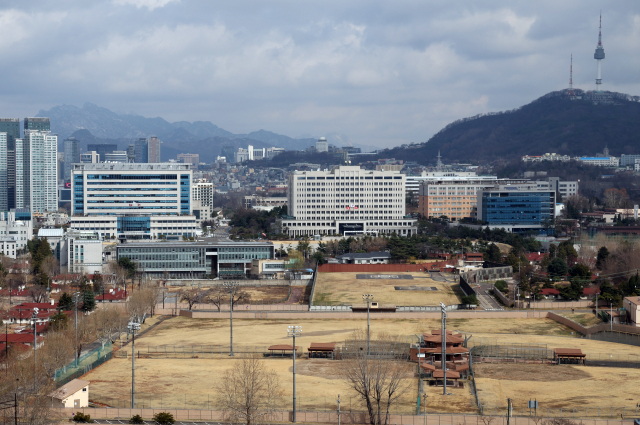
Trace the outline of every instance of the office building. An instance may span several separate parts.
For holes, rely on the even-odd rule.
[[[171,278],[185,278],[189,277],[198,278],[210,277],[231,278],[240,278],[245,276],[251,269],[252,260],[273,259],[275,251],[272,242],[215,242],[148,243],[128,243],[117,246],[117,259],[126,257],[137,264],[138,270],[151,277],[159,278],[167,275]]]
[[[201,202],[201,205],[213,207],[213,203],[214,189],[213,183],[208,182],[204,179],[200,179],[193,184],[192,191],[192,200]]]
[[[356,166],[338,166],[331,170],[294,172],[288,177],[288,206],[289,216],[281,220],[283,232],[293,236],[324,234],[358,235],[363,234],[396,234],[406,236],[416,234],[415,219],[405,216],[405,176],[397,172],[377,171],[369,171]]]
[[[239,148],[237,152],[235,152],[233,158],[235,159],[234,163],[241,163],[250,159],[249,151],[248,150],[243,148]]]
[[[97,164],[75,164],[72,173],[72,214],[77,215],[108,215],[131,214],[172,215],[191,214],[190,204],[192,172],[189,165],[163,163],[157,164],[109,163],[99,163]]]
[[[92,164],[99,163],[101,158],[99,154],[95,151],[89,151],[80,155],[80,163],[87,164]]]
[[[0,133],[6,133],[6,139],[7,175],[7,209],[15,208],[15,188],[16,181],[15,170],[15,144],[17,139],[20,139],[20,118],[0,118]]]
[[[525,179],[515,180],[502,180],[483,178],[477,177],[441,177],[423,181],[419,188],[418,196],[419,206],[419,213],[424,217],[446,217],[453,221],[459,220],[463,218],[474,218],[474,212],[476,208],[477,196],[478,192],[488,187],[492,187],[498,182],[505,184],[515,184],[527,182]]]
[[[71,170],[72,164],[79,163],[80,161],[80,152],[79,141],[73,137],[69,137],[63,141],[64,157],[64,172],[63,177],[64,181],[70,181],[71,175]]]
[[[578,160],[591,165],[610,167],[619,167],[619,158],[615,157],[579,157]]]
[[[579,190],[579,181],[562,181],[557,177],[549,177],[543,180],[550,184],[550,188],[554,190],[561,195],[562,199],[566,199],[569,197],[577,195]]]
[[[133,163],[134,161],[135,163],[135,146],[134,144],[130,144],[127,148],[127,162]]]
[[[28,241],[33,238],[33,224],[30,211],[27,209],[13,209],[8,212],[0,212],[0,238],[9,239],[13,239],[15,242],[15,251],[25,249]],[[11,258],[17,258],[14,253]]]
[[[101,160],[105,160],[104,159],[108,153],[112,153],[117,150],[117,144],[87,144],[87,152],[95,151],[99,156]]]
[[[488,224],[489,228],[503,228],[509,232],[520,233],[532,232],[547,233],[547,229],[555,218],[556,191],[548,187],[541,189],[536,181],[522,184],[497,184],[490,188],[486,188],[478,192],[477,199],[477,219]]]
[[[61,267],[66,265],[67,273],[80,274],[94,274],[103,272],[103,250],[102,239],[100,233],[95,231],[89,231],[69,230],[66,235],[63,244],[65,250],[61,263]]]
[[[29,118],[24,118],[24,131],[32,131],[47,132],[51,131],[50,126],[50,119],[42,117],[31,117]]]
[[[104,158],[104,162],[115,162],[126,163],[128,162],[128,158],[127,151],[114,151],[111,153],[107,153]]]
[[[199,154],[178,154],[177,156],[177,160],[182,163],[189,164],[191,165],[193,169],[197,170],[199,163]]]
[[[122,242],[133,240],[172,240],[176,241],[197,236],[196,232],[199,228],[193,215],[172,216],[144,214],[121,214],[117,215],[85,216],[72,216],[69,221],[70,228],[75,230],[96,231],[100,233],[105,240],[118,240]]]
[[[155,136],[151,136],[147,141],[147,150],[148,148],[147,161],[144,162],[153,163],[162,163],[161,156],[161,141]]]
[[[147,139],[143,138],[138,138],[140,139],[136,140],[134,145],[135,161],[137,163],[148,163],[148,146]]]
[[[202,224],[206,221],[212,220],[212,207],[208,205],[203,205],[201,200],[192,200],[192,213],[195,218],[198,228],[201,228]]]
[[[8,190],[8,168],[9,164],[8,160],[7,137],[7,133],[3,132],[0,132],[0,211],[6,211],[9,209]]]
[[[420,176],[406,176],[406,196],[415,199],[419,196],[420,186],[426,182],[451,182],[472,180],[479,182],[487,182],[490,184],[497,179],[497,176],[493,176],[489,175],[485,176],[479,176],[474,172],[433,171],[423,171]],[[393,171],[394,169],[393,165],[381,165],[380,169],[384,171]]]
[[[324,152],[328,152],[328,143],[325,137],[321,137],[321,138],[317,140],[316,145],[316,151],[319,153]]]
[[[61,249],[63,246],[63,241],[65,234],[64,228],[40,228],[38,231],[37,238],[40,240],[44,240],[46,239],[55,258],[60,262],[64,257],[64,255],[61,256]]]
[[[634,167],[636,162],[636,160],[640,160],[640,155],[629,155],[623,154],[620,156],[619,165],[621,167],[628,167],[626,166]]]
[[[16,168],[16,208],[28,208],[33,212],[58,211],[58,202],[57,179],[58,174],[57,165],[57,136],[52,134],[48,131],[25,130],[24,138],[16,140],[15,160]],[[35,127],[48,125],[48,119],[42,118],[35,118],[39,121],[28,122],[28,126]]]

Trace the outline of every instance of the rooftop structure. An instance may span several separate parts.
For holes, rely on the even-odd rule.
[[[598,60],[597,61],[597,70],[596,87],[596,91],[601,91],[602,78],[601,75],[601,62],[605,57],[604,49],[602,43],[602,34],[601,27],[602,29],[601,20],[601,14],[600,16],[600,23],[599,30],[598,43],[594,55],[594,59]]]

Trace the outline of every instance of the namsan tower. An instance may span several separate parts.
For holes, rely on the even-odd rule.
[[[600,27],[599,32],[598,43],[593,58],[597,60],[597,70],[596,87],[596,91],[599,92],[601,91],[602,78],[601,77],[601,62],[605,57],[604,49],[602,43],[601,38],[601,13],[600,16]]]

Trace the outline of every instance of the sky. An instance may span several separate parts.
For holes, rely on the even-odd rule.
[[[23,118],[61,104],[81,106],[87,101],[120,113],[132,113],[174,121],[208,120],[230,132],[243,133],[263,129],[294,137],[343,133],[351,142],[382,147],[424,142],[450,122],[477,114],[517,108],[547,93],[568,87],[570,57],[573,53],[573,87],[591,90],[595,87],[596,61],[592,58],[597,43],[599,12],[603,13],[603,89],[640,96],[640,1],[628,0],[614,2],[573,0],[499,1],[403,1],[351,0],[347,1],[269,0],[198,1],[180,0],[4,0],[0,2],[0,116]]]

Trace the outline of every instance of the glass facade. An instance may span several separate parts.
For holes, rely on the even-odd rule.
[[[492,224],[529,225],[540,225],[546,220],[553,218],[554,199],[553,193],[547,192],[521,192],[484,192],[482,198],[482,220]]]
[[[150,233],[151,225],[151,221],[150,217],[137,217],[125,216],[123,217],[117,217],[117,229],[118,233],[133,232],[139,232]]]

